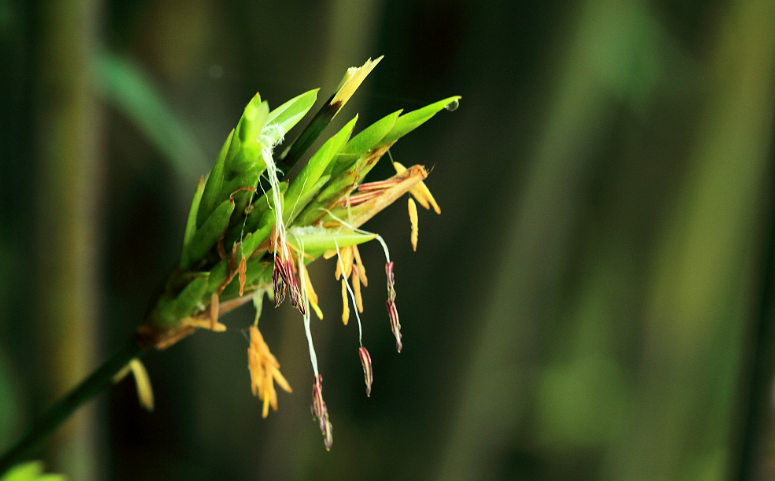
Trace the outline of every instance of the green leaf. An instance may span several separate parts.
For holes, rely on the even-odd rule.
[[[196,223],[197,215],[203,193],[204,193],[204,180],[200,178],[192,201],[184,233],[184,240],[183,244],[184,250],[194,236],[197,227]]]
[[[421,125],[447,106],[447,105],[459,100],[461,96],[454,96],[449,98],[436,102],[425,107],[400,116],[392,128],[382,139],[375,143],[374,148],[378,148],[392,143]]]
[[[285,203],[284,216],[285,225],[290,225],[296,218],[313,199],[325,185],[330,178],[328,175],[323,175],[308,189],[295,200],[293,204],[289,202]]]
[[[286,102],[272,111],[268,116],[262,134],[270,145],[274,145],[279,141],[280,137],[286,135],[308,112],[315,103],[319,89],[315,89],[304,93]]]
[[[98,57],[97,68],[100,91],[103,97],[129,118],[158,149],[170,163],[178,174],[187,181],[195,179],[200,173],[206,170],[209,163],[192,130],[174,111],[155,84],[142,69],[126,58],[110,52],[105,52]]]
[[[258,169],[259,173],[264,170],[264,161],[261,154],[265,146],[260,139],[261,133],[269,114],[269,110],[267,101],[260,102],[260,98],[257,94],[246,107],[237,127],[237,134],[240,141],[240,149],[234,156],[227,156],[226,167],[226,173],[227,179],[233,175],[248,173]]]
[[[349,246],[361,244],[367,242],[376,238],[377,234],[365,234],[349,231],[339,231],[321,228],[304,228],[302,229],[292,229],[288,231],[288,242],[312,257],[317,257],[321,255],[325,252],[336,248],[340,249]]]
[[[197,227],[201,226],[204,222],[212,213],[221,200],[219,200],[224,178],[224,169],[227,156],[233,145],[239,144],[239,140],[234,136],[235,131],[232,130],[226,140],[221,150],[213,167],[207,177],[204,193],[197,212]]]
[[[260,96],[257,92],[246,106],[236,129],[241,143],[245,143],[253,140],[257,140],[269,116],[268,102],[262,102]]]
[[[184,318],[192,315],[199,310],[201,305],[209,303],[204,300],[206,290],[208,286],[209,273],[197,273],[196,276],[181,292],[169,306],[161,320],[165,325],[176,325]]]
[[[284,209],[284,218],[288,219],[291,209],[298,213],[303,208],[322,185],[317,182],[327,169],[330,162],[346,143],[351,134],[358,117],[356,116],[336,134],[323,144],[293,181],[286,194],[287,202]],[[302,203],[301,199],[305,199]]]
[[[348,142],[342,153],[347,154],[354,155],[359,157],[364,155],[371,150],[393,129],[402,111],[401,109],[384,117],[371,125],[362,131]]]
[[[257,199],[253,200],[252,205],[252,209],[248,215],[244,224],[244,233],[255,232],[260,226],[262,217],[270,208],[273,203],[273,190],[271,187],[267,192]],[[235,226],[229,230],[225,238],[229,241],[236,240],[237,236],[234,234],[239,234],[243,231],[243,226]],[[288,182],[281,182],[279,185],[279,192],[282,197],[288,188]],[[235,231],[238,227],[239,232]]]
[[[26,463],[15,465],[0,478],[0,481],[65,481],[68,479],[64,475],[56,474],[47,474],[43,473],[43,463],[40,461],[31,461]]]
[[[203,259],[208,252],[215,244],[218,238],[228,225],[231,215],[234,210],[235,206],[233,199],[228,199],[218,206],[192,237],[190,242],[184,249],[181,259],[181,268],[185,270],[192,266],[195,263]]]

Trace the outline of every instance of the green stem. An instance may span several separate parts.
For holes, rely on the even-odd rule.
[[[138,346],[134,336],[109,358],[93,373],[48,410],[45,414],[26,436],[0,458],[0,476],[31,453],[64,421],[79,407],[111,384],[113,376],[126,366],[130,360],[143,354],[145,350]]]

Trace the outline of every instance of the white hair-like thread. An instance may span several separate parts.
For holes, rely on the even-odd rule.
[[[335,215],[329,210],[324,208],[319,209],[327,212],[330,216],[339,222],[344,226],[349,228],[355,232],[366,235],[375,235],[375,237],[379,242],[382,246],[386,258],[386,262],[390,263],[390,257],[388,248],[386,243],[382,237],[378,234],[372,233],[355,227],[346,222]]]
[[[286,230],[283,219],[282,212],[282,198],[279,190],[279,183],[278,170],[272,156],[273,148],[283,140],[284,131],[278,126],[273,124],[268,126],[265,126],[259,139],[263,147],[261,153],[266,166],[266,174],[271,187],[275,216],[275,235],[274,250],[273,254],[277,254],[278,243],[283,251],[281,258],[288,258],[289,254],[286,242]],[[264,141],[274,138],[274,143],[265,143]]]
[[[308,341],[308,345],[313,372],[316,377],[319,376],[317,359],[313,343],[310,325],[310,320],[311,314],[309,301],[306,289],[306,280],[304,275],[299,275],[302,300],[305,306],[305,312],[303,315],[303,320],[305,329],[305,333]],[[304,245],[302,240],[297,237],[297,241],[299,244],[299,256],[298,261],[300,265],[299,269],[300,273],[303,268],[304,256]]]
[[[338,261],[343,274],[343,279],[350,296],[353,306],[353,310],[355,313],[358,325],[359,331],[359,343],[360,347],[363,347],[362,340],[362,327],[355,296],[352,290],[348,280],[349,273],[346,273],[344,267],[341,257],[338,242],[334,240],[337,256]]]

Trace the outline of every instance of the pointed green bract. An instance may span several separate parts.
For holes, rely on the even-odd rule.
[[[284,217],[288,222],[287,218],[292,208],[297,214],[311,199],[310,192],[316,193],[321,186],[318,181],[324,173],[336,155],[345,145],[351,134],[358,117],[356,116],[336,134],[323,144],[301,171],[295,179],[288,190],[287,195],[288,199],[306,199],[305,201],[289,202],[284,211]]]
[[[274,145],[296,125],[308,112],[315,103],[319,89],[315,89],[304,93],[286,102],[269,113],[265,126],[265,132],[262,133],[265,142],[270,145]]]
[[[460,96],[454,96],[449,98],[436,102],[425,107],[405,114],[399,117],[390,131],[378,142],[372,148],[378,148],[393,143],[403,136],[407,134],[431,118],[437,113],[451,103],[460,99]]]
[[[393,128],[403,110],[399,110],[388,115],[377,121],[359,133],[348,142],[342,153],[359,156],[365,155],[368,151],[373,149],[377,143],[381,141]]]
[[[206,183],[197,213],[196,222],[197,227],[202,225],[219,203],[218,197],[220,193],[223,182],[223,177],[224,167],[228,153],[232,148],[232,143],[240,143],[234,136],[235,131],[233,128],[221,149],[216,161],[213,167],[207,177]]]
[[[162,299],[155,307],[153,317],[154,325],[161,328],[172,327],[180,323],[182,319],[192,316],[201,310],[201,306],[205,305],[203,302],[208,285],[209,273],[206,272],[202,273],[190,274],[192,278],[176,297],[172,298]]]
[[[196,231],[191,240],[184,250],[181,259],[181,269],[187,269],[200,260],[212,249],[219,237],[224,231],[229,224],[229,220],[234,209],[235,205],[233,199],[228,199],[217,207],[200,228]]]
[[[255,230],[259,228],[263,215],[272,208],[273,190],[271,188],[257,199],[252,202],[252,209],[248,215],[245,223],[244,224],[244,233],[254,232]],[[288,188],[288,181],[279,183],[279,191],[281,196],[283,196]],[[226,237],[227,240],[234,240],[234,229],[239,228],[242,232],[243,226],[239,225],[230,230]]]
[[[311,186],[312,187],[297,197],[293,204],[286,204],[283,216],[285,224],[289,225],[294,222],[297,217],[318,193],[321,188],[328,182],[330,178],[327,174],[318,179],[316,183]]]
[[[198,211],[203,193],[204,193],[204,182],[203,178],[200,178],[192,201],[184,233],[184,240],[183,245],[185,250],[187,245],[190,243],[191,239],[195,233],[197,228],[196,221]]]
[[[267,101],[262,102],[259,94],[257,93],[246,106],[242,116],[236,128],[238,137],[242,144],[258,139],[259,136],[269,116],[269,110]]]
[[[263,217],[257,230],[241,242],[241,251],[242,255],[249,257],[253,255],[258,246],[266,240],[275,224],[276,220],[275,216],[268,212],[265,212]]]
[[[227,158],[225,175],[227,179],[234,175],[252,172],[258,169],[264,170],[259,164],[263,164],[262,151],[265,146],[260,137],[269,113],[268,103],[264,101],[254,106],[254,101],[259,98],[257,93],[252,102],[248,104],[237,128],[237,134],[240,141],[240,151],[232,157]]]
[[[320,228],[314,228],[310,229],[302,229],[289,231],[287,241],[299,249],[303,249],[306,254],[314,258],[318,257],[327,251],[338,248],[342,248],[367,242],[376,238],[377,234],[365,234],[349,231],[338,232],[333,230]]]
[[[344,172],[348,170],[352,170],[352,165],[356,163],[364,157],[373,147],[373,145],[380,141],[393,127],[399,116],[402,111],[399,110],[384,117],[371,125],[352,138],[341,150],[334,161],[329,164],[328,172],[332,178],[337,178]]]

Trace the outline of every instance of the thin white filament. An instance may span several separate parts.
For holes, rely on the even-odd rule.
[[[282,200],[279,187],[278,169],[273,159],[272,154],[273,149],[277,143],[281,142],[283,138],[283,132],[281,131],[274,145],[266,145],[262,143],[262,156],[266,166],[266,174],[272,189],[272,197],[274,205],[275,219],[275,230],[276,234],[273,254],[277,254],[278,243],[283,251],[282,259],[287,259],[289,255],[288,249],[286,243],[286,230],[283,219],[282,212]],[[271,138],[274,130],[279,128],[274,125],[262,130],[262,137],[258,140]]]
[[[318,366],[316,354],[314,349],[310,325],[311,314],[309,300],[307,294],[305,276],[301,272],[304,260],[304,245],[302,240],[297,237],[296,239],[299,245],[299,275],[302,300],[305,306],[305,314],[303,314],[303,319],[310,355],[312,365],[314,374],[317,378],[318,374]]]
[[[360,347],[363,347],[362,340],[362,327],[357,305],[355,297],[350,285],[348,281],[348,277],[349,273],[346,273],[344,267],[341,257],[339,249],[338,242],[334,239],[335,246],[337,254],[337,258],[342,272],[344,281],[348,292],[349,292],[350,296],[353,306],[353,310],[355,313],[358,325],[359,331],[359,343]]]
[[[329,210],[324,208],[320,209],[326,212],[333,218],[339,222],[344,226],[358,233],[365,235],[375,235],[377,240],[379,241],[383,248],[384,253],[386,258],[386,262],[390,263],[390,257],[388,248],[386,243],[382,237],[378,234],[375,234],[355,227],[346,222],[335,215]]]

